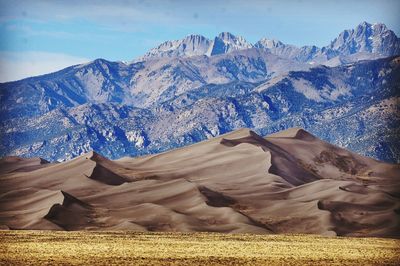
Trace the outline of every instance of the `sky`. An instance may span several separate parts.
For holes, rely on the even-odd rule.
[[[384,23],[400,37],[400,0],[244,0],[174,0],[114,0],[110,1],[100,0],[50,0],[0,0],[0,82],[9,81],[56,71],[65,67],[101,58],[113,61],[130,61],[143,54],[150,49],[167,40],[180,39],[190,34],[200,34],[211,39],[221,32],[227,31],[243,37],[253,43],[264,37],[299,46],[308,45],[326,46],[343,30],[353,28],[363,21]]]

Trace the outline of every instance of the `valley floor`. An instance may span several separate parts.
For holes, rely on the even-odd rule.
[[[262,235],[240,234],[200,233],[164,233],[110,232],[76,231],[71,232],[49,231],[6,231],[0,231],[0,265],[28,265],[61,264],[76,265],[80,264],[91,265],[234,265],[400,265],[400,239],[325,237],[311,235]]]

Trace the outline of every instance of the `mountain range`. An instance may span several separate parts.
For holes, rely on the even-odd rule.
[[[0,84],[0,156],[16,155],[26,157],[40,156],[50,161],[70,159],[93,150],[113,159],[128,155],[133,156],[159,152],[193,143],[220,135],[242,127],[247,127],[263,135],[291,127],[300,126],[325,140],[364,155],[389,162],[400,162],[399,91],[400,39],[384,25],[363,22],[354,29],[344,31],[327,46],[320,48],[313,46],[299,47],[264,38],[254,44],[247,42],[244,38],[225,32],[210,40],[200,35],[190,35],[181,40],[168,41],[129,63],[115,62],[100,59],[84,64],[69,67],[54,73]]]
[[[40,158],[5,157],[0,160],[0,229],[79,230],[113,230],[158,231],[246,233],[268,234],[275,233],[310,233],[328,236],[364,236],[399,237],[400,227],[399,211],[400,165],[388,164],[355,154],[320,140],[303,129],[293,128],[263,138],[251,130],[242,129],[186,147],[159,154],[135,158],[127,157],[112,161],[94,152],[84,154],[72,160],[61,163],[52,163]]]
[[[169,57],[187,57],[203,55],[211,56],[229,53],[233,51],[250,49],[255,48],[265,50],[280,57],[293,60],[304,63],[305,62],[312,64],[323,64],[331,66],[335,66],[342,63],[350,62],[362,59],[372,59],[380,57],[385,57],[400,54],[400,44],[399,40],[393,31],[389,30],[384,24],[380,23],[371,24],[366,22],[361,22],[355,29],[345,30],[327,46],[320,48],[313,45],[309,46],[298,47],[289,44],[285,44],[278,40],[263,38],[254,44],[247,42],[243,37],[234,35],[228,32],[223,32],[213,39],[212,41],[201,35],[190,35],[183,39],[165,42],[134,61],[144,61],[152,58]]]

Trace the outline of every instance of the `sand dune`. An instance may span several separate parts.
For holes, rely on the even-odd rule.
[[[41,158],[32,158],[28,159],[12,156],[8,157],[2,158],[0,160],[0,174],[2,174],[19,171],[30,171],[38,169],[46,166],[49,162]]]
[[[324,142],[302,129],[295,128],[268,136],[264,138],[247,129],[240,130],[193,145],[163,153],[136,158],[123,158],[113,161],[91,152],[67,162],[54,164],[38,159],[25,159],[14,157],[3,158],[0,162],[0,228],[23,229],[77,230],[189,231],[204,231],[254,233],[311,233],[328,235],[400,237],[400,166],[388,164],[358,155]]]

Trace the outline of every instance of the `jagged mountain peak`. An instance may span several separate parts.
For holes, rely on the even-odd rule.
[[[211,41],[207,38],[201,35],[196,34],[188,35],[182,39],[169,41],[164,42],[157,47],[152,49],[144,55],[136,60],[134,61],[142,61],[150,58],[169,57],[187,57],[199,55],[204,55],[208,51]]]
[[[211,56],[215,55],[228,53],[233,51],[240,50],[249,49],[253,47],[253,45],[245,40],[242,36],[236,36],[231,33],[227,32],[222,32],[216,37],[215,38],[213,42],[208,51],[207,55]]]
[[[371,28],[375,30],[385,31],[389,30],[385,24],[380,22],[371,23],[364,21],[358,25],[357,24],[356,29],[362,29]]]
[[[235,35],[229,32],[222,32],[216,37],[222,40],[226,43],[228,44],[237,46],[237,48],[244,48],[244,49],[253,47],[253,45],[247,41],[244,37],[238,35],[238,36]]]
[[[337,53],[343,55],[349,55],[362,52],[373,53],[385,56],[395,55],[400,53],[400,42],[395,33],[387,28],[385,24],[381,23],[376,23],[372,24],[364,21],[358,25],[353,29],[347,29],[340,33],[338,37],[333,40],[330,45],[325,48],[333,50]]]
[[[188,34],[190,35],[185,35],[187,36],[183,39],[207,39],[207,40],[209,39],[204,36],[200,34]]]
[[[381,33],[389,30],[385,24],[377,22],[373,23],[368,23],[370,22],[363,21],[354,28],[345,30],[342,32],[349,32],[353,31],[357,33],[358,34],[368,34]]]
[[[372,24],[366,21],[361,22],[358,26],[359,27],[370,27]]]
[[[372,26],[376,32],[384,32],[389,30],[385,24],[381,23],[376,23],[372,24]]]
[[[176,42],[188,45],[191,44],[193,44],[193,46],[197,44],[197,45],[201,45],[203,43],[209,43],[210,41],[209,39],[202,35],[198,34],[190,34],[188,35],[182,39],[181,40],[177,40]]]
[[[170,48],[174,46],[178,46],[182,44],[187,44],[187,43],[195,41],[200,42],[209,42],[210,40],[202,35],[196,34],[190,34],[181,39],[175,40],[171,40],[161,43],[156,49],[168,50]]]
[[[344,30],[341,34],[345,32],[349,32],[349,33],[353,32],[357,35],[359,36],[361,34],[370,35],[374,35],[381,34],[385,32],[390,31],[387,26],[383,23],[375,22],[377,23],[369,23],[365,21],[357,25],[355,28],[351,29]]]
[[[179,40],[172,40],[161,43],[160,45],[152,49],[144,55],[133,61],[135,62],[144,61],[152,58],[175,57],[188,57],[202,55],[207,55],[209,56],[217,54],[227,53],[236,50],[248,49],[253,47],[252,43],[247,42],[244,37],[235,35],[229,32],[222,32],[212,41],[202,35],[196,34],[191,34]]]
[[[252,47],[252,45],[246,41],[244,37],[238,35],[238,36],[235,35],[229,32],[221,32],[217,37],[227,42],[228,43],[242,43],[240,44],[250,47],[248,48]]]
[[[236,38],[236,36],[229,32],[222,32],[217,36],[220,38],[225,40],[232,39]]]
[[[285,44],[278,40],[274,39],[270,39],[263,37],[265,38],[260,39],[254,46],[257,48],[268,48],[268,49],[280,47],[285,45]]]

